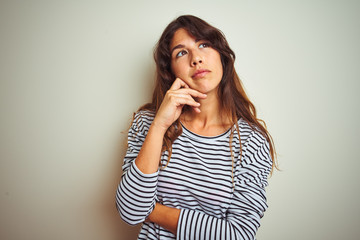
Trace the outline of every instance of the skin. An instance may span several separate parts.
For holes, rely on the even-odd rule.
[[[194,112],[187,112],[180,117],[181,121],[186,128],[200,135],[207,136],[213,136],[221,133],[228,129],[230,122],[223,118],[224,114],[219,114],[219,106],[218,87],[221,81],[223,75],[223,71],[220,53],[211,47],[211,45],[208,41],[198,40],[191,35],[184,29],[179,29],[174,35],[170,47],[172,54],[171,64],[173,73],[187,84],[190,88],[206,94],[208,98],[204,99],[194,99],[200,103],[199,112],[196,108]],[[199,71],[206,71],[198,75],[194,75]]]
[[[158,170],[159,162],[161,155],[162,142],[164,135],[173,122],[179,118],[186,127],[195,133],[206,136],[211,136],[219,134],[225,131],[229,126],[228,121],[223,119],[219,105],[219,100],[217,92],[223,73],[220,54],[205,41],[199,41],[192,36],[184,29],[179,29],[175,33],[170,46],[172,53],[171,65],[173,73],[177,77],[171,87],[167,92],[150,128],[142,147],[135,162],[140,171],[146,174],[154,173]],[[176,234],[178,221],[180,213],[180,209],[168,207],[157,203],[154,209],[146,220],[155,223]],[[192,107],[192,111],[182,112],[183,105],[188,105]]]
[[[217,89],[222,77],[223,73],[220,54],[214,49],[210,47],[210,43],[202,40],[197,40],[193,37],[184,29],[179,29],[174,35],[169,49],[173,49],[171,56],[172,56],[171,63],[172,70],[175,76],[183,80],[190,88],[209,95],[217,96]],[[194,75],[199,69],[206,70],[205,75]]]

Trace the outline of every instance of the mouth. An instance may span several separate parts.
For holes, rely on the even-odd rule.
[[[198,69],[200,70],[196,70],[196,71],[192,76],[192,78],[197,79],[202,78],[207,75],[210,71],[211,70],[203,69]]]

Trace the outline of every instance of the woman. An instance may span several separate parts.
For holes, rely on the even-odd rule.
[[[161,36],[154,53],[157,69],[157,77],[152,102],[142,107],[134,115],[134,120],[128,134],[128,148],[124,161],[122,178],[117,191],[116,203],[122,219],[129,224],[143,223],[138,239],[254,239],[257,230],[260,225],[259,221],[267,207],[264,188],[268,185],[267,178],[274,166],[275,153],[272,139],[261,120],[257,119],[255,108],[246,95],[234,68],[235,56],[222,33],[204,21],[194,16],[185,15],[178,18],[169,24]]]

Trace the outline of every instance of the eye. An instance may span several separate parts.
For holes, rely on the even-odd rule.
[[[180,51],[176,54],[176,57],[182,57],[184,55],[188,53],[184,50],[182,50]]]
[[[205,48],[210,47],[210,44],[208,43],[201,43],[199,46],[199,48]]]

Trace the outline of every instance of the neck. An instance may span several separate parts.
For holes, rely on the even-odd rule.
[[[186,127],[191,129],[196,132],[205,132],[212,129],[218,129],[220,132],[229,127],[230,121],[225,118],[223,112],[220,107],[220,102],[217,94],[208,94],[207,98],[203,99],[196,99],[200,104],[200,113],[198,113],[193,110],[184,113],[181,120]],[[212,132],[214,131],[209,131]]]

